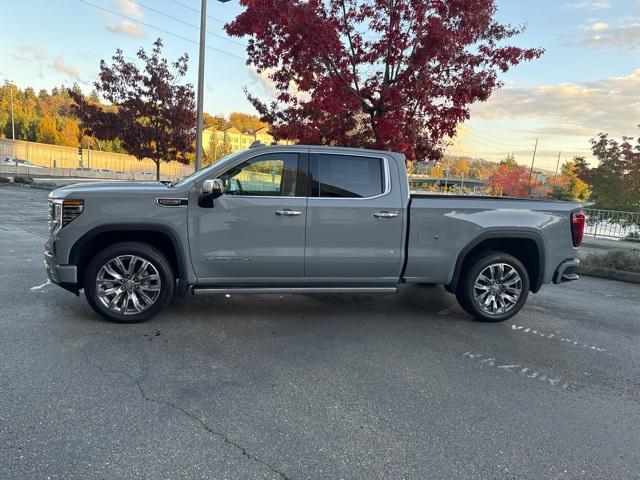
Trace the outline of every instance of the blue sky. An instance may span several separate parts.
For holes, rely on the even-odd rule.
[[[558,151],[563,150],[563,160],[575,154],[588,154],[588,139],[603,129],[617,136],[636,134],[640,116],[640,0],[498,0],[498,19],[513,24],[527,24],[527,31],[512,42],[518,45],[544,47],[546,52],[542,59],[515,68],[502,77],[505,87],[487,102],[473,107],[471,120],[463,127],[449,152],[477,156],[496,160],[513,151],[520,163],[528,163],[535,139],[539,137],[539,165],[554,169]],[[97,72],[100,59],[109,58],[119,46],[131,57],[140,46],[149,47],[157,36],[164,38],[167,56],[173,58],[186,51],[192,59],[189,81],[195,83],[196,43],[198,30],[183,23],[198,24],[199,0],[61,0],[24,0],[11,3],[11,21],[3,21],[3,40],[0,44],[0,79],[11,80],[21,87],[48,88],[77,81],[88,90]],[[208,45],[232,55],[207,50],[205,109],[212,113],[253,112],[243,93],[243,87],[266,96],[270,87],[244,63],[244,47],[232,41],[208,34]],[[239,4],[233,0],[227,4],[209,1],[209,14],[223,22],[231,20],[240,10]],[[208,31],[225,37],[221,22],[209,18]],[[124,15],[145,25],[102,10],[96,6]],[[154,30],[152,26],[178,34],[181,38]],[[164,12],[179,20],[170,19],[152,10]]]

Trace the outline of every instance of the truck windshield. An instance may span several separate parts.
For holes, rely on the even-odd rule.
[[[207,175],[214,168],[222,165],[232,160],[243,153],[244,149],[230,154],[226,156],[214,163],[190,175],[184,177],[174,184],[174,186],[182,186],[188,182],[196,180],[201,177]]]

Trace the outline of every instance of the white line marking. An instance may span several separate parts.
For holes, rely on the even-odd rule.
[[[581,346],[590,350],[601,352],[607,351],[606,349],[594,345],[590,345],[583,342],[577,341],[573,339],[564,337],[558,332],[549,334],[542,333],[535,329],[527,328],[518,325],[512,324],[510,329],[524,333],[532,334],[540,337],[550,339],[555,337],[558,341],[575,345],[576,346]]]
[[[469,351],[462,354],[462,356],[476,361],[482,367],[488,366],[514,373],[529,379],[536,380],[552,386],[568,389],[571,387],[573,389],[580,386],[567,381],[563,381],[561,377],[557,376],[553,376],[520,364],[497,364],[495,357],[484,356],[484,354]],[[584,375],[590,375],[585,372]]]
[[[31,287],[30,290],[33,291],[41,290],[43,288],[51,284],[50,280],[46,280],[48,281],[40,285]]]

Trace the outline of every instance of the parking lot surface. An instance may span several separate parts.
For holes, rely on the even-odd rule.
[[[514,319],[501,324],[476,323],[457,306],[454,298],[439,287],[409,286],[395,296],[276,295],[178,298],[160,317],[141,325],[117,325],[100,320],[83,300],[47,282],[41,256],[46,233],[46,191],[11,186],[0,188],[0,478],[7,479],[371,479],[640,479],[640,286],[586,277],[570,284],[544,287]]]

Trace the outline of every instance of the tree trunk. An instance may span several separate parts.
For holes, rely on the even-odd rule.
[[[156,180],[159,181],[160,181],[160,160],[155,160],[154,158],[154,161],[156,165]]]

